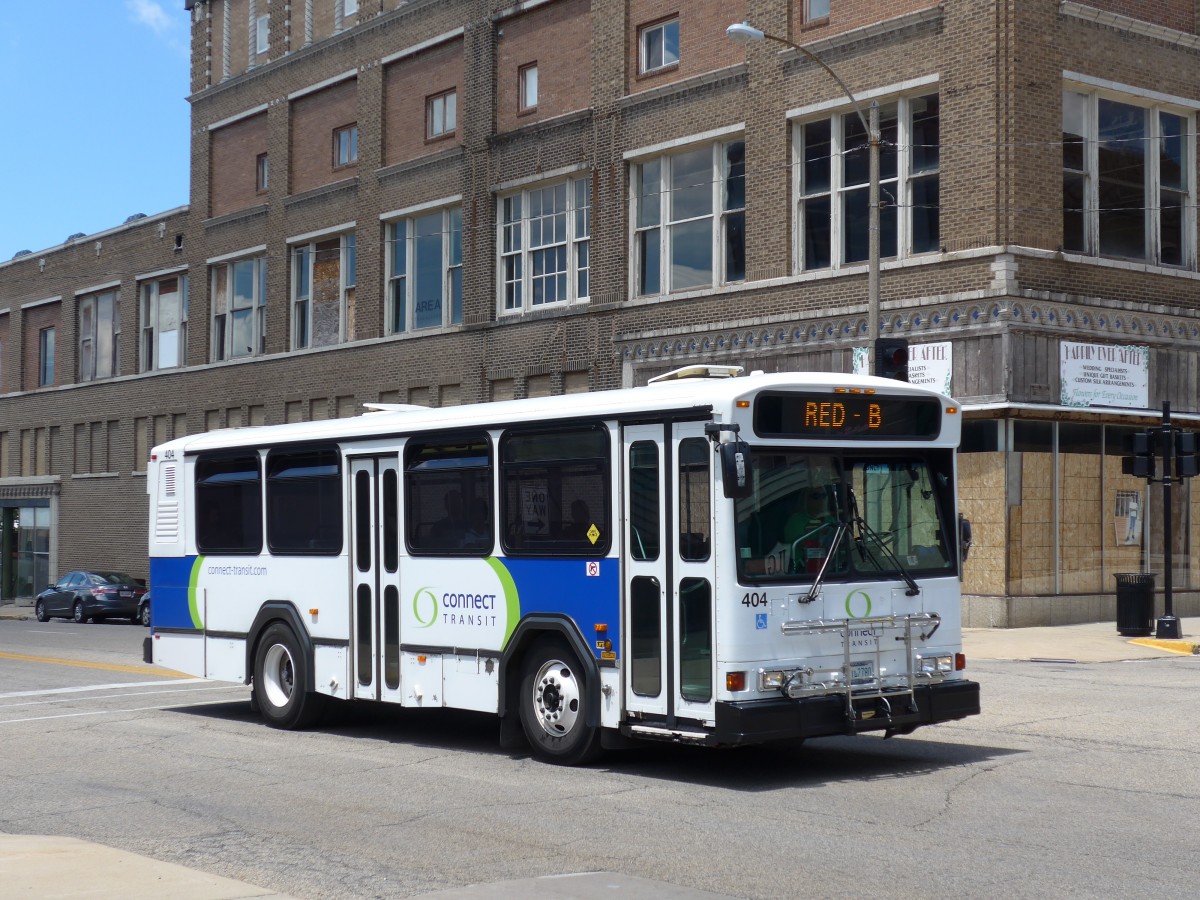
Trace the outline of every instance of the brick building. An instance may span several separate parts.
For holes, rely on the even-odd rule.
[[[154,442],[202,429],[352,415],[374,400],[446,405],[637,384],[666,369],[701,360],[765,369],[849,370],[867,331],[867,158],[863,126],[839,85],[804,55],[780,42],[735,45],[724,30],[741,19],[820,55],[863,103],[878,101],[883,128],[882,335],[907,337],[926,375],[959,399],[967,416],[961,460],[963,508],[976,525],[965,581],[965,624],[1015,626],[1112,618],[1114,572],[1162,569],[1161,504],[1141,480],[1120,475],[1120,437],[1166,400],[1184,423],[1200,418],[1200,274],[1197,267],[1197,120],[1200,109],[1200,7],[1192,0],[1166,2],[755,0],[184,0],[191,23],[192,186],[188,205],[0,263],[0,592],[25,599],[64,568],[108,565],[146,574],[144,461]],[[1200,550],[1191,525],[1200,509],[1186,485],[1177,492],[1174,561],[1177,612],[1200,612]]]

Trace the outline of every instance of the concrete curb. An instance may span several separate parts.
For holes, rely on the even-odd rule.
[[[156,900],[165,896],[178,900],[240,900],[245,897],[266,900],[290,900],[289,896],[241,882],[83,840],[54,836],[0,834],[0,881],[4,886],[4,895],[12,897],[88,897],[118,900]]]
[[[1164,650],[1174,653],[1185,655],[1200,655],[1200,643],[1188,640],[1163,639],[1151,638],[1137,638],[1128,642],[1132,644]]]

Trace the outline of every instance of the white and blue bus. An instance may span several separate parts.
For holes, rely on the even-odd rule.
[[[698,366],[667,374],[645,387],[436,409],[382,405],[354,418],[215,431],[181,438],[153,448],[148,472],[152,629],[146,653],[155,663],[196,676],[252,684],[252,703],[271,726],[311,727],[332,698],[497,713],[505,747],[527,739],[537,756],[573,764],[639,738],[717,746],[879,731],[889,736],[979,712],[979,686],[965,677],[961,643],[960,570],[965,554],[955,489],[960,416],[952,400],[916,386],[877,378],[815,373],[740,374],[738,367]]]

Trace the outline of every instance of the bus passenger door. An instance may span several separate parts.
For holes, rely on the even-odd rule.
[[[351,650],[354,685],[352,697],[400,702],[399,603],[399,482],[397,457],[357,457],[350,460],[351,484],[351,567],[352,579]]]
[[[665,434],[663,425],[640,425],[623,428],[623,574],[622,645],[620,649],[624,673],[624,701],[627,712],[660,717],[667,717],[670,690],[667,684],[669,627],[666,586],[668,582],[665,503]]]
[[[671,615],[674,621],[671,638],[673,725],[681,719],[710,724],[714,720],[715,634],[713,518],[713,445],[705,435],[703,421],[673,424],[670,459],[671,480],[668,489],[671,513],[667,540],[671,548],[669,563],[671,574]]]

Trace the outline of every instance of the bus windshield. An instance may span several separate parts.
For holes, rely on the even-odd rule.
[[[753,458],[753,494],[736,502],[738,573],[744,581],[811,581],[823,565],[841,525],[846,527],[825,570],[825,580],[875,580],[884,576],[949,574],[954,571],[953,554],[946,541],[950,496],[949,478],[922,453],[884,452],[871,453],[814,451],[795,449],[757,449]]]

